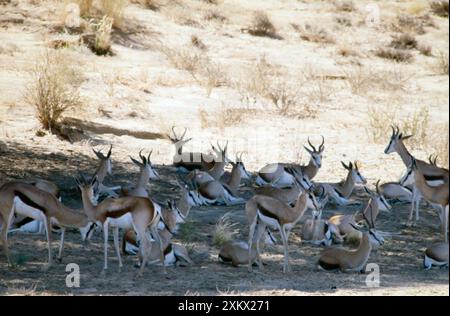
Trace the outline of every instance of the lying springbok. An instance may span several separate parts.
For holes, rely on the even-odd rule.
[[[182,264],[182,260],[189,264],[193,264],[193,262],[190,258],[187,250],[183,245],[174,243],[172,242],[172,238],[177,232],[178,224],[184,222],[181,221],[177,212],[173,210],[172,202],[168,201],[168,209],[163,209],[161,221],[162,226],[159,230],[159,234],[163,244],[164,262],[165,266],[175,265],[176,263]],[[139,244],[136,233],[132,230],[128,230],[124,235],[122,246],[123,253],[135,255],[139,250]],[[160,257],[159,246],[156,241],[152,240],[152,247],[150,252],[148,264],[154,264],[158,262],[160,263]]]
[[[121,186],[109,187],[103,184],[103,182],[107,175],[112,175],[112,163],[111,159],[112,147],[112,143],[106,156],[100,151],[93,150],[94,153],[100,161],[100,163],[94,175],[98,180],[98,187],[96,191],[96,196],[106,195],[112,197],[118,197],[119,195],[114,191],[121,190]]]
[[[90,220],[94,221],[102,226],[104,236],[104,262],[103,273],[107,268],[107,254],[108,246],[109,226],[113,227],[113,233],[115,249],[118,257],[119,265],[119,272],[123,266],[120,254],[119,237],[119,228],[126,229],[132,229],[136,232],[139,243],[139,257],[142,263],[137,276],[142,276],[145,267],[150,255],[152,244],[147,231],[149,230],[158,243],[160,252],[160,262],[162,263],[164,273],[166,272],[164,264],[163,244],[158,232],[158,225],[161,218],[161,211],[150,199],[142,197],[127,196],[114,199],[107,198],[97,205],[93,203],[94,194],[93,189],[97,181],[96,176],[89,182],[82,176],[76,179],[79,189],[80,187],[84,211]]]
[[[346,205],[349,203],[349,199],[354,189],[357,184],[363,185],[367,183],[367,180],[360,174],[359,167],[356,161],[353,163],[351,162],[347,165],[341,161],[342,166],[348,171],[346,179],[338,183],[317,183],[318,189],[324,190],[327,195],[334,200],[337,204],[342,205]]]
[[[252,243],[251,256],[251,260],[249,261],[249,251],[247,242],[236,240],[238,241],[229,241],[224,243],[221,247],[218,256],[219,260],[224,263],[228,263],[237,268],[240,265],[248,265],[249,263],[254,264],[256,259],[256,242]],[[276,244],[276,240],[271,231],[267,227],[266,229],[265,239],[261,238],[260,243],[260,248],[262,251],[265,244],[272,245]]]
[[[391,200],[396,200],[400,202],[411,202],[412,198],[413,191],[410,187],[401,185],[399,182],[388,182],[381,185],[380,186],[380,190],[385,198]]]
[[[441,222],[441,227],[445,242],[448,242],[448,224],[449,202],[449,186],[448,177],[443,184],[433,186],[428,184],[424,175],[418,164],[416,159],[412,156],[411,164],[408,168],[407,173],[400,183],[403,185],[413,183],[416,192],[420,193],[420,196],[430,203],[438,206],[440,211],[439,215]],[[420,200],[416,196],[413,199],[413,207],[416,212],[416,218],[418,218]]]
[[[177,136],[175,130],[175,126],[172,126],[172,135],[167,135],[168,139],[174,144],[175,148],[175,153],[173,157],[173,164],[179,171],[184,172],[188,172],[197,169],[206,171],[212,169],[215,164],[215,156],[210,154],[206,154],[198,152],[183,152],[183,146],[187,143],[193,138],[185,139],[187,128],[186,128],[181,136]]]
[[[409,152],[404,143],[405,139],[406,140],[413,136],[411,135],[404,136],[400,131],[398,127],[391,126],[392,130],[392,134],[389,142],[384,152],[387,154],[397,152],[405,166],[407,168],[411,165],[413,157]],[[422,172],[424,178],[429,186],[440,185],[449,181],[449,169],[441,168],[433,164],[433,162],[429,163],[425,162],[426,161],[416,159],[416,164]],[[420,193],[414,185],[411,201],[411,209],[409,217],[409,223],[413,223],[413,219],[414,209],[416,214],[415,221],[417,222],[419,218],[418,204],[422,198]]]
[[[319,206],[313,193],[309,189],[307,192],[301,189],[294,207],[288,205],[275,198],[261,195],[256,195],[247,202],[245,207],[247,219],[249,224],[249,232],[248,245],[249,253],[248,258],[252,257],[253,242],[256,242],[256,261],[261,271],[263,262],[261,262],[259,242],[267,227],[279,230],[281,235],[284,249],[284,258],[283,273],[290,271],[288,248],[288,239],[291,230],[302,217],[307,209],[310,208],[315,212],[319,212]],[[249,270],[252,271],[252,265],[249,261]],[[256,237],[254,237],[256,229]]]
[[[237,191],[241,184],[241,180],[250,180],[252,176],[247,170],[242,159],[243,152],[242,154],[237,153],[236,156],[235,162],[229,161],[233,168],[232,169],[231,173],[228,174],[227,172],[222,176],[220,180],[228,185],[229,188],[233,191]]]
[[[314,245],[318,245],[329,246],[334,242],[339,244],[343,242],[344,238],[340,233],[339,228],[333,224],[328,221],[321,218],[321,211],[317,216],[313,216],[312,218],[305,220],[301,230],[301,236],[304,241],[308,241]]]
[[[64,205],[53,195],[30,184],[18,182],[9,182],[0,187],[0,217],[2,221],[1,237],[3,246],[3,250],[10,265],[10,261],[7,237],[8,231],[15,213],[44,223],[44,227],[48,244],[48,265],[44,268],[48,269],[52,264],[51,237],[51,224],[61,227],[61,239],[57,258],[60,262],[64,245],[65,228],[79,228],[82,236],[82,241],[89,239],[95,227],[95,223],[88,218],[85,214],[69,208]]]
[[[325,270],[334,270],[338,269],[343,272],[352,271],[356,271],[364,273],[364,268],[368,260],[372,250],[372,243],[376,243],[379,247],[385,242],[376,230],[373,221],[369,221],[363,214],[365,220],[368,226],[368,232],[364,232],[360,242],[359,247],[355,250],[349,250],[338,247],[331,247],[324,249],[318,261],[318,268]],[[360,226],[354,226],[355,229],[360,230]]]
[[[303,173],[311,179],[316,175],[318,171],[321,166],[323,150],[324,150],[324,139],[322,135],[322,143],[317,151],[308,138],[308,143],[311,147],[311,150],[305,146],[304,147],[311,156],[309,163],[305,166],[301,166],[292,164],[278,163],[274,163],[268,164],[261,169],[258,173],[255,183],[259,186],[270,185],[280,187],[286,187],[291,186],[294,182],[293,175],[286,170],[286,167],[291,167],[295,169],[301,173]]]
[[[374,225],[377,218],[381,210],[382,211],[389,212],[392,208],[383,195],[380,191],[379,183],[380,181],[379,179],[376,184],[376,191],[374,192],[370,190],[366,187],[364,187],[365,191],[369,194],[370,198],[366,207],[363,212],[357,212],[352,215],[336,215],[329,218],[328,221],[331,225],[332,224],[338,228],[340,235],[344,237],[344,239],[348,240],[352,239],[356,239],[360,240],[363,235],[359,229],[355,229],[355,227],[359,227],[358,223],[366,218],[370,218]],[[378,242],[375,241],[372,246],[377,247]]]
[[[228,164],[229,160],[227,156],[228,141],[223,149],[217,141],[217,148],[213,145],[211,145],[213,150],[215,154],[215,162],[214,166],[210,169],[206,171],[198,170],[200,169],[195,169],[188,174],[187,178],[192,181],[193,185],[199,186],[207,182],[212,181],[216,181],[220,179],[224,173],[224,167]]]
[[[423,265],[426,270],[430,269],[434,266],[440,267],[444,267],[444,266],[448,267],[449,261],[449,243],[437,243],[427,248],[425,252],[424,257]]]
[[[290,188],[284,188],[274,187],[270,185],[266,185],[255,189],[255,193],[258,195],[268,196],[277,199],[286,204],[290,205],[294,203],[298,197],[301,187],[305,190],[311,189],[313,185],[308,177],[298,173],[298,171],[293,168],[287,168],[288,172],[293,175],[295,180],[293,184]]]

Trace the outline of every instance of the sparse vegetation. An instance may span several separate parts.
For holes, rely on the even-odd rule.
[[[337,1],[333,3],[337,11],[350,12],[356,11],[356,7],[353,1]]]
[[[401,33],[406,33],[422,35],[426,33],[425,27],[436,27],[431,17],[426,14],[418,16],[414,15],[406,14],[399,14],[395,19],[391,26],[393,31]]]
[[[111,54],[111,34],[113,23],[113,19],[105,15],[99,23],[94,27],[96,28],[95,35],[94,46],[93,44],[92,50],[98,55],[106,55]]]
[[[347,27],[351,27],[352,26],[352,22],[351,18],[347,16],[342,15],[340,16],[335,17],[335,21],[340,25]]]
[[[251,35],[258,36],[274,38],[280,38],[277,34],[276,28],[275,27],[266,13],[262,11],[256,11],[253,16],[252,24],[248,30],[248,31]]]
[[[198,237],[198,224],[192,221],[192,220],[188,220],[181,224],[180,223],[178,234],[179,238],[184,241],[189,243],[192,242],[197,241]]]
[[[202,50],[206,50],[206,46],[203,42],[198,36],[194,35],[192,35],[191,38],[191,43],[193,46]]]
[[[422,44],[423,45],[419,45],[418,48],[417,48],[420,53],[425,56],[432,56],[432,47],[430,45],[426,45]]]
[[[430,8],[432,12],[436,15],[441,16],[439,17],[444,17],[448,18],[449,16],[449,1],[443,0],[439,0],[437,1],[431,1],[430,4]]]
[[[25,94],[25,100],[31,105],[35,107],[37,117],[43,129],[51,131],[53,133],[58,133],[60,121],[63,114],[67,110],[81,105],[81,101],[78,89],[81,80],[81,76],[67,57],[60,51],[46,51],[37,61],[32,72],[32,81]]]
[[[445,53],[441,51],[440,50],[437,54],[437,59],[434,66],[435,72],[442,75],[449,74],[449,58],[448,53]]]
[[[415,49],[418,47],[418,43],[414,36],[413,36],[409,34],[401,34],[401,35],[394,38],[391,42],[389,46],[393,48],[397,49],[408,50]]]
[[[412,61],[413,59],[413,55],[409,52],[404,50],[392,48],[388,47],[390,48],[379,48],[375,53],[378,57],[395,61],[396,62],[408,63]]]
[[[129,4],[127,0],[100,0],[100,2],[101,8],[103,13],[112,19],[112,23],[114,27],[118,28],[122,28],[123,26],[123,16],[125,7]]]
[[[295,24],[291,24],[293,28],[300,33],[300,36],[302,40],[318,43],[335,43],[335,38],[324,29],[319,27],[308,24],[305,24],[303,28]]]
[[[226,242],[231,241],[238,233],[238,231],[236,227],[237,223],[232,223],[230,217],[230,213],[227,213],[221,217],[217,223],[215,227],[215,230],[213,234],[213,245],[218,246],[220,246]]]

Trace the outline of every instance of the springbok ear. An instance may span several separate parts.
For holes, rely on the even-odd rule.
[[[412,137],[414,135],[410,134],[412,135],[403,136],[401,133],[399,137],[401,140],[406,140]]]
[[[142,163],[138,161],[130,156],[130,158],[134,164],[135,164],[140,167],[142,166]]]
[[[349,165],[348,167],[342,160],[341,163],[344,168],[348,170],[349,169]]]
[[[313,151],[308,148],[305,146],[303,146],[306,151],[310,154],[312,155]]]

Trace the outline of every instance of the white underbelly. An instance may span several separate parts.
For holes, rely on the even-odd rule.
[[[118,227],[124,229],[132,229],[133,227],[133,221],[131,213],[127,213],[117,218],[108,218],[109,224],[112,227]]]
[[[29,206],[21,201],[20,198],[16,197],[14,199],[14,210],[16,214],[32,218],[36,220],[41,220],[45,219],[45,214],[40,210]]]
[[[268,226],[274,229],[278,229],[279,228],[279,224],[277,220],[276,219],[263,215],[258,209],[258,215],[261,220],[262,221]]]
[[[275,183],[278,186],[289,186],[293,184],[294,182],[294,177],[290,174],[286,172],[283,172],[282,175]]]

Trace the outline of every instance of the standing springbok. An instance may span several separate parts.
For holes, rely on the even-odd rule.
[[[449,261],[449,243],[436,243],[425,250],[423,265],[426,270],[430,269],[434,266],[443,267],[445,266],[448,267]]]
[[[150,151],[147,157],[142,156],[142,149],[139,153],[139,157],[141,160],[141,162],[131,157],[130,158],[134,164],[138,166],[140,170],[139,176],[134,189],[128,192],[123,192],[127,194],[125,195],[133,196],[148,197],[148,193],[146,189],[146,186],[150,180],[155,180],[160,178],[159,175],[152,165],[150,158],[153,151]]]
[[[364,272],[364,268],[368,260],[372,250],[372,243],[376,243],[380,246],[385,242],[377,232],[373,221],[369,221],[365,215],[363,214],[365,220],[368,226],[368,232],[364,232],[358,248],[355,250],[349,250],[338,247],[331,247],[324,249],[318,261],[318,268],[325,270],[332,270],[339,269],[343,272],[352,271]],[[360,230],[360,226],[354,226],[355,229]]]
[[[291,230],[302,217],[307,209],[310,208],[315,212],[319,212],[319,207],[314,195],[311,191],[300,190],[297,200],[293,208],[277,199],[268,196],[256,195],[247,202],[245,207],[247,219],[249,224],[249,232],[248,245],[249,253],[248,258],[252,257],[253,242],[256,242],[256,261],[261,271],[262,265],[260,254],[260,240],[267,228],[268,227],[279,230],[281,235],[284,249],[284,258],[283,273],[290,271],[288,248],[288,239]],[[248,270],[252,271],[252,264],[249,262]],[[256,237],[254,236],[256,229]]]
[[[145,267],[148,261],[151,251],[152,244],[147,231],[149,229],[153,238],[155,238],[159,246],[160,254],[160,261],[163,266],[163,271],[165,272],[163,248],[162,241],[158,233],[158,225],[161,218],[161,210],[155,209],[155,204],[151,202],[148,198],[141,197],[127,196],[114,199],[107,198],[97,205],[93,203],[94,194],[93,189],[97,181],[96,176],[89,182],[82,176],[76,180],[81,193],[84,211],[89,218],[102,226],[104,236],[104,262],[103,273],[107,268],[107,257],[109,230],[109,226],[113,227],[113,233],[115,249],[118,257],[119,265],[119,272],[123,266],[120,254],[119,237],[119,228],[126,229],[132,229],[136,232],[139,243],[139,255],[141,266],[137,276],[142,276]]]
[[[354,164],[350,161],[348,165],[341,161],[342,166],[348,171],[346,179],[338,183],[317,183],[317,187],[325,191],[326,194],[334,200],[340,205],[345,205],[349,203],[349,199],[356,185],[359,184],[363,185],[367,183],[367,180],[360,173],[358,164],[355,160]]]
[[[187,143],[193,138],[185,139],[187,128],[186,128],[181,136],[177,136],[175,130],[175,126],[172,126],[172,135],[167,135],[168,139],[174,144],[175,148],[175,153],[173,157],[173,164],[179,171],[186,172],[191,171],[195,169],[205,170],[209,170],[214,167],[215,163],[215,159],[214,155],[197,152],[183,152],[183,146]]]
[[[448,179],[442,184],[435,186],[428,184],[423,172],[419,166],[416,159],[412,156],[411,164],[408,168],[407,173],[401,182],[404,185],[411,183],[413,183],[415,189],[424,199],[430,203],[438,206],[440,211],[441,229],[444,236],[444,241],[448,243],[448,224],[449,202],[449,184]],[[420,199],[414,198],[412,203],[416,213],[416,218],[418,218]]]
[[[324,149],[324,139],[322,135],[322,142],[317,150],[313,145],[308,137],[308,143],[311,148],[304,146],[305,150],[311,155],[308,165],[301,166],[293,164],[279,163],[274,163],[268,164],[261,169],[258,173],[256,180],[255,181],[258,186],[270,185],[280,187],[285,187],[290,186],[294,183],[294,179],[291,173],[286,170],[287,167],[291,167],[306,175],[311,180],[315,177],[322,164],[322,156]]]
[[[405,146],[404,141],[413,136],[411,135],[404,136],[400,131],[398,127],[391,126],[392,130],[392,134],[389,142],[384,152],[386,154],[397,152],[407,169],[411,165],[413,157]],[[440,185],[449,181],[449,173],[448,169],[441,168],[431,163],[416,159],[416,163],[422,172],[425,179],[429,185]],[[419,214],[417,206],[421,199],[420,193],[413,185],[413,189],[411,201],[411,209],[409,219],[409,223],[413,224],[413,215],[415,209],[416,211],[415,221],[419,221]]]
[[[103,195],[114,197],[118,197],[118,194],[114,191],[120,190],[121,186],[109,187],[103,184],[103,182],[107,175],[112,175],[112,163],[111,159],[112,147],[112,143],[106,156],[100,151],[93,150],[94,153],[100,161],[100,163],[94,175],[98,179],[98,183],[97,194],[98,196]]]
[[[89,219],[86,215],[78,211],[70,209],[62,204],[55,196],[32,185],[26,183],[14,182],[9,182],[0,187],[0,217],[2,221],[1,240],[2,238],[3,250],[10,265],[10,261],[7,237],[9,227],[15,214],[17,214],[35,219],[44,223],[44,227],[48,244],[48,265],[44,268],[48,269],[52,264],[51,237],[51,225],[54,224],[61,228],[61,238],[57,260],[61,261],[62,252],[64,244],[65,230],[66,227],[73,228],[79,228],[82,235],[82,240],[89,239],[95,227],[95,223]]]
[[[295,180],[293,184],[290,188],[281,188],[275,187],[268,185],[263,186],[255,189],[255,194],[260,195],[269,196],[277,199],[286,204],[290,205],[294,203],[298,197],[301,187],[305,190],[309,190],[313,185],[309,179],[309,178],[299,173],[296,169],[292,168],[287,168],[288,172],[293,175]]]

